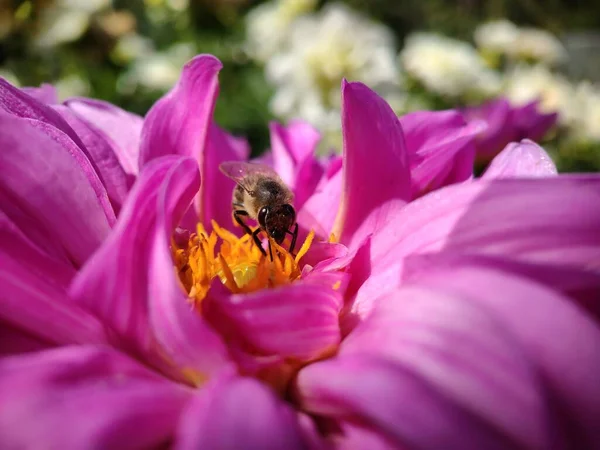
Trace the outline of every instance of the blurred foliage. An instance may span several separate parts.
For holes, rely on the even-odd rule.
[[[174,44],[185,43],[190,45],[193,53],[212,53],[225,64],[220,76],[221,91],[216,110],[216,121],[234,134],[247,136],[255,152],[264,149],[268,144],[267,122],[273,118],[267,106],[274,90],[265,80],[262,69],[246,57],[243,51],[245,32],[244,18],[249,9],[262,2],[243,0],[115,0],[91,13],[84,31],[75,39],[55,45],[36,45],[44,31],[44,22],[59,2],[50,0],[0,0],[0,74],[14,74],[21,85],[35,86],[43,82],[58,83],[67,94],[77,93],[106,100],[129,110],[143,115],[167,88],[155,88],[139,83],[132,88],[124,89],[123,75],[132,69],[138,61],[155,54],[167,53]],[[567,32],[600,29],[600,3],[592,0],[551,0],[544,2],[532,0],[463,0],[459,1],[427,0],[345,0],[347,4],[387,24],[395,33],[399,49],[405,36],[416,30],[431,30],[470,41],[474,28],[484,20],[505,17],[520,24],[528,24],[550,30],[560,36]],[[141,49],[135,57],[124,58],[117,52],[119,43],[124,37],[133,35],[145,38],[152,48]],[[572,169],[590,169],[579,162],[576,154],[565,168]],[[97,0],[62,0],[63,4],[81,3],[86,8]],[[584,148],[583,153],[592,151]]]

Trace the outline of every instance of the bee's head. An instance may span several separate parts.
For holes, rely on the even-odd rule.
[[[288,204],[284,204],[282,205],[262,207],[258,215],[258,221],[260,226],[279,244],[280,244],[284,241],[286,232],[290,229],[295,222],[296,218],[296,214],[294,208]]]

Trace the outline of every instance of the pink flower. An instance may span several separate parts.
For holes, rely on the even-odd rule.
[[[528,139],[535,141],[541,140],[556,123],[558,117],[557,113],[544,114],[539,111],[538,102],[532,102],[520,107],[512,107],[506,99],[499,98],[490,101],[480,106],[467,109],[463,112],[468,121],[483,121],[487,122],[487,127],[481,134],[476,142],[476,148],[477,160],[482,163],[487,163],[505,147],[510,142]]]
[[[49,108],[3,84],[0,102],[0,155],[2,208],[0,318],[4,356],[0,361],[0,441],[5,448],[50,446],[60,448],[401,448],[594,448],[600,440],[597,422],[600,413],[598,300],[600,240],[600,176],[559,176],[543,150],[528,140],[507,146],[481,179],[473,180],[463,165],[473,154],[465,137],[474,131],[450,112],[397,119],[390,107],[364,84],[344,82],[342,89],[344,148],[343,160],[317,161],[311,156],[318,137],[307,125],[272,126],[272,163],[304,202],[297,212],[304,237],[313,229],[318,236],[298,264],[285,250],[272,264],[223,228],[231,222],[231,181],[217,172],[220,161],[247,158],[247,147],[211,122],[220,63],[210,56],[199,56],[185,66],[180,83],[145,116],[140,139],[140,175],[121,203],[111,196],[97,156],[80,136],[92,129],[106,142],[112,132],[115,157],[139,135],[124,122],[118,134],[108,120],[126,113],[86,100],[85,127],[75,131],[54,113],[61,106]],[[277,286],[248,292],[266,266],[270,271],[265,282]],[[445,151],[427,134],[427,119],[438,125],[432,132],[449,145]],[[206,227],[195,236],[174,235],[177,225],[192,232],[198,220]],[[226,243],[216,255],[209,249],[217,234]],[[210,270],[218,260],[219,275]],[[332,232],[337,243],[325,241]]]

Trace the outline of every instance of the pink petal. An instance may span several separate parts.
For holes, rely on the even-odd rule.
[[[228,449],[251,449],[272,450],[285,449],[307,449],[307,440],[300,427],[294,411],[283,401],[276,397],[273,391],[258,381],[250,378],[226,377],[215,381],[201,390],[183,413],[183,419],[177,434],[175,445],[176,450],[207,449],[221,450]]]
[[[494,158],[481,178],[483,179],[506,178],[516,178],[539,177],[552,176],[557,174],[557,169],[549,156],[542,147],[538,146],[535,142],[526,139],[518,143],[509,143],[506,148]]]
[[[466,123],[461,114],[454,111],[441,111],[439,112],[415,112],[404,116],[399,120],[405,133],[412,183],[412,196],[417,197],[425,193],[447,185],[464,181],[472,176],[475,153],[474,140],[486,125],[482,122],[473,121],[470,125]]]
[[[550,129],[555,125],[558,119],[558,112],[544,114],[540,112],[539,101],[533,101],[521,107],[515,108],[513,112],[513,120],[518,133],[518,138],[523,139],[528,139],[536,142],[542,140]]]
[[[300,226],[306,230],[314,230],[317,235],[323,239],[328,239],[333,229],[339,209],[342,196],[342,191],[343,171],[338,172],[310,197],[298,212],[297,220]]]
[[[28,355],[0,359],[0,426],[3,448],[50,448],[73,449],[96,448],[127,448],[136,449],[160,447],[171,439],[185,403],[191,396],[191,391],[161,378],[138,363],[111,349],[86,347],[66,347]]]
[[[334,448],[344,450],[362,450],[366,449],[373,450],[387,450],[396,449],[403,450],[407,447],[400,447],[394,444],[391,440],[367,427],[354,424],[350,421],[336,421],[336,427],[339,429],[331,439],[334,443]]]
[[[213,296],[210,301],[208,316],[215,327],[221,331],[229,342],[249,353],[264,355],[276,355],[280,357],[306,361],[315,358],[333,350],[340,341],[338,315],[343,299],[343,286],[346,276],[343,272],[335,273],[315,273],[301,281],[285,286],[245,294]]]
[[[166,175],[158,193],[158,206],[155,235],[149,239],[152,246],[149,258],[149,269],[148,278],[150,295],[149,300],[149,316],[153,333],[169,360],[189,374],[193,372],[192,379],[202,379],[228,367],[229,360],[228,349],[218,335],[194,308],[185,294],[174,272],[174,264],[171,252],[171,238],[175,224],[189,205],[189,201],[197,191],[198,179],[198,171],[194,170],[195,162],[189,158],[185,163],[174,166]]]
[[[464,114],[469,122],[485,120],[487,127],[479,136],[476,143],[477,153],[477,160],[483,162],[488,162],[510,142],[518,138],[516,128],[513,120],[513,112],[509,103],[506,99],[501,98],[489,101],[480,106],[467,109]]]
[[[314,155],[320,136],[317,130],[307,123],[302,121],[292,121],[287,127],[275,122],[270,123],[271,151],[263,154],[254,160],[273,167],[283,180],[292,190],[294,194],[293,206],[299,211],[306,202],[314,193],[324,174],[324,166]]]
[[[315,192],[320,181],[323,177],[324,173],[324,167],[312,156],[307,158],[297,167],[296,180],[296,185],[294,189],[294,205],[297,210],[301,209],[307,201]]]
[[[72,98],[65,102],[66,106],[76,115],[91,128],[103,136],[111,146],[123,169],[129,176],[136,177],[138,173],[140,145],[143,118],[123,110],[107,102],[93,99],[81,98]]]
[[[379,299],[376,308],[365,322],[359,325],[344,342],[336,359],[306,367],[299,372],[298,383],[301,405],[310,412],[336,418],[350,418],[409,448],[548,448],[551,436],[547,427],[549,415],[543,389],[531,364],[500,321],[483,308],[466,299],[439,291],[417,287],[406,287]]]
[[[600,203],[600,176],[561,176],[548,178],[530,179],[482,180],[466,185],[451,186],[430,194],[411,203],[397,213],[387,226],[373,236],[371,251],[372,271],[389,266],[412,254],[444,250],[503,256],[514,260],[580,267],[598,268],[598,255],[600,251],[600,209],[589,207]]]
[[[44,83],[37,87],[25,87],[21,89],[24,92],[31,97],[32,97],[42,103],[49,105],[58,104],[58,97],[56,88],[50,84]]]
[[[465,267],[485,269],[493,269],[523,277],[544,285],[561,294],[570,297],[595,318],[600,321],[600,302],[598,302],[598,292],[600,292],[600,273],[589,269],[540,263],[533,263],[517,261],[498,256],[494,256],[448,252],[438,252],[427,254],[413,255],[406,258],[401,272],[397,264],[390,278],[395,275],[396,279],[386,284],[393,288],[407,282],[412,282],[430,274],[454,268],[461,268]],[[371,279],[361,287],[361,292]],[[402,278],[397,277],[402,271]]]
[[[345,81],[342,84],[342,124],[344,139],[344,192],[334,232],[341,242],[349,246],[353,242],[359,242],[385,222],[390,212],[404,204],[410,197],[410,175],[403,133],[399,120],[388,104],[374,92],[361,83],[349,83]]]
[[[165,155],[174,154],[188,156],[198,159],[202,167],[203,152],[205,147],[218,90],[218,81],[217,76],[222,66],[219,60],[209,55],[199,55],[186,64],[183,69],[180,80],[173,89],[152,107],[145,118],[142,134],[140,157],[140,167],[145,165],[151,160]]]
[[[209,127],[209,135],[206,147],[202,156],[201,174],[203,182],[195,202],[197,216],[191,216],[183,225],[187,225],[190,229],[194,229],[198,220],[203,223],[208,231],[212,230],[211,220],[215,220],[222,226],[228,227],[233,224],[232,207],[232,194],[236,183],[220,171],[219,167],[222,162],[240,160],[243,154],[240,150],[245,141],[233,137],[214,124]]]
[[[88,313],[75,305],[68,299],[66,288],[75,273],[72,266],[46,255],[21,236],[9,222],[3,222],[0,231],[0,295],[0,321],[49,342],[59,344],[104,342],[106,338],[102,324]]]
[[[70,294],[81,305],[93,312],[117,333],[119,344],[142,354],[155,354],[156,344],[148,322],[148,301],[153,294],[149,287],[149,273],[148,264],[154,244],[153,235],[160,206],[158,200],[160,196],[165,196],[170,205],[176,205],[179,212],[191,199],[199,185],[199,177],[196,163],[193,159],[173,156],[168,156],[148,164],[138,179],[125,203],[113,232],[78,274],[70,288]],[[179,173],[188,184],[168,184],[167,181],[173,173]],[[162,191],[166,184],[173,190],[166,193]],[[169,206],[169,210],[174,210],[175,206]],[[172,267],[170,274],[175,276]]]
[[[0,358],[7,356],[32,352],[36,352],[53,347],[53,344],[38,338],[20,329],[7,324],[0,321]]]
[[[600,326],[569,300],[548,289],[517,277],[508,277],[497,271],[486,268],[460,267],[439,272],[423,278],[420,282],[460,296],[489,311],[514,338],[516,343],[539,372],[544,391],[555,417],[555,437],[562,437],[575,448],[593,448],[600,440],[600,430],[597,425],[600,414],[600,385],[596,376],[600,371]],[[599,300],[596,296],[596,306]]]
[[[33,119],[33,124],[37,126],[39,124],[46,124],[61,131],[65,134],[78,146],[82,149],[83,145],[77,135],[68,125],[61,116],[48,105],[44,104],[23,91],[11,85],[5,79],[0,79],[0,109],[11,115],[22,118],[29,119]]]
[[[40,232],[27,234],[40,248],[49,248],[42,240],[54,240],[76,266],[84,263],[106,237],[115,219],[105,190],[89,162],[78,147],[61,131],[39,121],[35,128],[30,120],[17,118],[0,113],[0,146],[4,149],[0,154],[0,159],[2,210],[22,230],[36,229]],[[44,157],[40,158],[39,151],[43,151]]]
[[[293,188],[295,185],[296,160],[288,143],[289,135],[288,131],[284,126],[272,121],[269,126],[270,134],[271,149],[273,160],[273,167],[279,175],[284,183]]]
[[[122,166],[117,154],[114,149],[107,140],[107,137],[97,128],[81,119],[68,108],[62,105],[58,105],[54,107],[75,131],[85,146],[84,150],[89,160],[93,163],[100,178],[107,191],[109,197],[114,210],[118,213],[127,194],[131,186],[135,180],[135,176],[128,174]]]

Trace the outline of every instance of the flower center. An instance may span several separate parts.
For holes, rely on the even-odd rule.
[[[309,249],[314,237],[314,232],[310,233],[295,256],[269,238],[269,242],[273,250],[273,259],[264,255],[254,242],[251,236],[246,234],[240,238],[212,221],[213,231],[209,234],[200,223],[197,227],[197,233],[191,235],[185,248],[173,247],[175,265],[181,281],[189,297],[196,303],[204,299],[214,278],[218,277],[223,284],[233,293],[245,293],[290,283],[300,276],[299,262]]]

